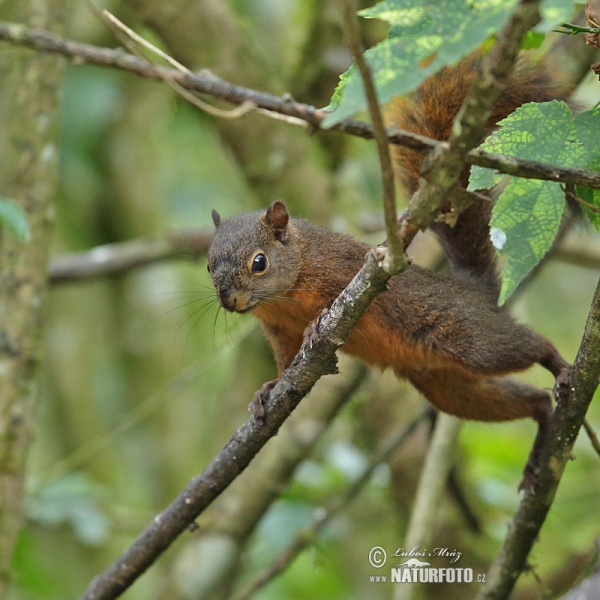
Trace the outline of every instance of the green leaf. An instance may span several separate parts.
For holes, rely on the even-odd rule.
[[[513,178],[495,204],[490,225],[496,240],[506,240],[505,244],[497,243],[498,252],[507,257],[507,266],[504,272],[500,302],[503,303],[523,277],[534,267],[550,248],[559,226],[564,206],[564,195],[558,183],[517,178]],[[500,123],[502,127],[488,138],[482,147],[487,151],[568,167],[588,165],[589,158],[578,138],[576,121],[567,105],[557,100],[545,103],[530,103],[522,106]],[[473,168],[469,189],[490,189],[502,176],[489,169]]]
[[[388,0],[359,13],[362,17],[384,19],[392,25],[388,39],[364,53],[371,68],[380,103],[384,103],[396,96],[414,89],[426,78],[444,66],[454,64],[478,47],[488,38],[502,28],[517,0],[447,0],[422,2],[424,0]],[[342,97],[336,109],[325,118],[322,126],[329,127],[365,108],[366,104],[359,74],[347,72],[343,75],[334,95],[336,100]]]
[[[24,241],[28,235],[29,231],[29,228],[26,214],[18,204],[14,201],[0,195],[0,225],[5,225],[10,232],[19,240]]]
[[[575,117],[574,122],[578,138],[586,155],[586,167],[596,171],[600,171],[600,107],[596,107],[588,111],[581,113]]]
[[[491,227],[492,234],[498,237],[500,231],[506,235],[506,241],[502,247],[498,248],[499,254],[507,256],[507,263],[503,276],[499,305],[503,304],[518,284],[543,257],[551,246],[559,228],[564,208],[564,195],[560,187],[553,182],[519,178],[513,178],[494,206]]]
[[[554,100],[546,103],[526,103],[508,117],[500,122],[501,128],[489,137],[481,147],[487,151],[504,154],[526,159],[569,167],[576,167],[586,163],[586,156],[579,141],[574,117],[565,102]]]
[[[501,154],[553,164],[570,167],[590,165],[589,158],[586,162],[584,149],[578,142],[577,120],[583,115],[574,118],[566,103],[554,100],[546,103],[530,103],[523,105],[508,117],[499,123],[502,127],[486,139],[481,148],[489,152]],[[473,165],[468,187],[470,191],[481,189],[490,189],[505,176],[493,170]],[[593,144],[593,131],[588,142]]]
[[[335,110],[339,105],[341,101],[342,95],[342,90],[345,85],[347,81],[358,69],[354,63],[347,71],[340,76],[340,82],[335,90],[330,102],[329,105],[323,108],[324,111],[331,112]]]
[[[525,34],[522,41],[520,48],[523,50],[532,49],[536,49],[540,47],[546,37],[544,33],[534,31],[530,31]]]
[[[468,187],[467,186],[468,191],[483,190],[487,190],[491,189],[501,181],[502,179],[508,176],[491,169],[474,165],[471,170],[471,172]]]

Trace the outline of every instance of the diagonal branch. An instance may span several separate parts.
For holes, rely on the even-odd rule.
[[[159,514],[122,556],[92,582],[83,596],[85,600],[115,599],[136,580],[180,534],[184,532],[197,517],[248,465],[256,454],[277,431],[304,396],[308,394],[319,378],[336,370],[336,350],[343,343],[353,327],[375,296],[385,290],[390,275],[379,266],[386,252],[381,250],[368,252],[365,265],[333,304],[326,316],[319,320],[318,333],[310,347],[304,346],[274,388],[265,404],[266,420],[261,426],[252,418],[237,430],[222,450],[199,475],[191,479],[184,491],[163,512]]]
[[[478,75],[454,122],[454,126],[446,147],[438,147],[427,158],[421,173],[427,184],[422,184],[411,200],[408,211],[409,217],[403,219],[405,227],[417,226],[423,230],[422,220],[429,221],[432,215],[425,212],[430,206],[430,202],[420,202],[421,198],[445,196],[456,190],[460,176],[464,167],[467,153],[478,145],[486,122],[492,114],[493,105],[502,92],[515,65],[522,36],[539,21],[539,2],[522,0],[517,6],[505,28],[500,34],[492,52],[481,61]]]
[[[550,435],[542,453],[538,478],[539,482],[534,491],[526,491],[518,510],[509,526],[508,534],[490,573],[488,583],[477,596],[478,600],[501,600],[508,597],[520,573],[524,570],[529,553],[538,536],[555,496],[559,482],[567,462],[572,458],[573,447],[600,379],[600,285],[599,281],[586,324],[583,339],[570,375],[570,395],[567,401],[559,402],[550,424]]]
[[[318,129],[327,113],[312,106],[294,101],[288,96],[280,97],[229,83],[205,71],[192,74],[181,73],[175,69],[156,65],[118,49],[110,49],[73,41],[44,30],[28,28],[21,24],[0,21],[0,40],[44,52],[57,53],[72,59],[72,64],[79,66],[87,64],[116,69],[150,79],[173,81],[184,89],[209,95],[237,105],[251,103],[266,114],[289,123]],[[583,169],[562,167],[486,152],[480,149],[473,149],[465,156],[466,163],[485,167],[515,176],[574,184],[600,189],[600,173]],[[395,128],[389,128],[388,135],[390,143],[405,146],[424,153],[432,150],[448,148],[448,142],[442,142]],[[373,129],[370,124],[352,119],[346,119],[330,129],[366,139],[373,139]]]
[[[285,549],[278,553],[265,569],[254,578],[238,593],[234,596],[235,600],[248,600],[288,567],[302,551],[314,543],[320,533],[361,491],[369,481],[378,466],[388,461],[404,444],[421,423],[432,415],[432,408],[427,408],[413,419],[401,430],[393,434],[382,443],[381,447],[362,472],[356,479],[345,491],[344,495],[334,500],[328,507],[320,507],[315,510],[309,524],[297,534],[293,540]]]

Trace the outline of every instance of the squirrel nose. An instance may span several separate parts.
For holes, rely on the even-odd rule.
[[[236,311],[237,299],[235,293],[231,293],[226,290],[220,290],[218,293],[220,305],[227,310],[232,311]]]

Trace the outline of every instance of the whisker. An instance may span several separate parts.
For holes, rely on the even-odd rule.
[[[156,296],[159,295],[164,295],[187,294],[203,294],[207,296],[216,294],[214,287],[209,290],[205,291],[201,290],[202,291],[196,290],[183,290],[167,292],[155,292],[152,294]]]
[[[168,310],[152,320],[147,324],[150,325],[162,318],[173,312],[181,309],[196,303],[199,302],[213,304],[216,300],[216,298],[211,299],[207,298],[197,298],[175,307]],[[173,299],[173,301],[178,300],[182,300],[180,299]],[[204,305],[199,308],[202,309]]]
[[[214,293],[212,296],[206,295],[208,296],[195,297],[191,296],[190,300],[190,296],[186,297],[171,298],[160,303],[158,306],[163,307],[169,304],[177,302],[185,302],[180,307],[188,306],[186,305],[197,302],[205,302],[215,298]]]
[[[202,281],[195,281],[187,277],[188,276],[182,275],[183,279],[189,283],[190,283],[195,286],[202,288],[209,289],[214,289],[213,287],[201,282]]]
[[[187,322],[201,311],[200,318],[218,301],[215,297],[206,307],[201,307],[186,318],[180,325],[175,333],[174,340],[175,343],[178,334],[181,329]],[[185,343],[184,345],[184,354],[185,352]],[[190,332],[193,330],[193,326]],[[187,344],[187,337],[186,342]],[[188,336],[189,339],[189,333]]]
[[[231,328],[230,328],[227,316],[225,316],[225,327],[226,343],[229,344],[233,343],[233,337],[231,333]]]
[[[197,302],[214,302],[217,298],[198,298],[185,302],[175,307],[170,309],[154,319],[151,323],[153,323],[159,319],[161,319],[170,313],[185,307],[194,304]],[[174,299],[167,302],[175,302],[177,301],[181,302],[182,298],[173,298]],[[166,302],[163,304],[168,304]]]
[[[213,354],[217,355],[216,336],[216,330],[217,320],[222,308],[220,304],[217,310],[213,319],[212,328],[212,342]],[[227,324],[227,314],[225,311],[224,316],[224,320],[226,326]]]
[[[196,326],[200,321],[206,313],[212,307],[214,303],[213,303],[204,309],[195,321],[189,331],[184,344],[183,351],[183,358],[185,358],[185,351],[190,338],[193,331]],[[199,311],[197,311],[191,316],[195,316]],[[184,323],[188,320],[189,319],[185,319]],[[181,325],[178,330],[181,329]],[[215,301],[216,303],[216,298]],[[218,315],[218,310],[217,313]]]

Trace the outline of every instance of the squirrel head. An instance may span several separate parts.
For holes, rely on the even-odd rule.
[[[282,297],[295,286],[298,271],[299,253],[293,242],[295,232],[287,208],[283,202],[275,200],[266,211],[241,214],[222,220],[218,212],[213,209],[212,216],[216,229],[208,254],[208,267],[221,306],[229,311],[243,313],[255,308],[259,303]]]

